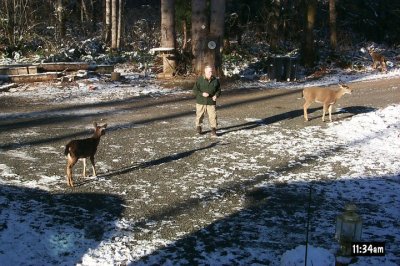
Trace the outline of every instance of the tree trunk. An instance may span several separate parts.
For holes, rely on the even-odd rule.
[[[6,32],[5,34],[10,46],[11,44],[13,47],[16,43],[15,40],[15,36],[14,32],[15,32],[14,26],[15,28],[14,18],[13,14],[15,13],[15,6],[13,7],[12,8],[11,3],[8,2],[10,1],[4,1],[4,6],[0,7],[3,8],[5,15],[3,19],[7,22],[6,25]]]
[[[123,16],[124,0],[119,0],[118,11],[118,22],[117,39],[117,48],[121,48],[122,35],[123,23]]]
[[[90,7],[91,11],[90,16],[91,21],[90,22],[90,29],[91,33],[95,33],[96,31],[96,24],[98,19],[98,15],[96,11],[96,7],[94,1],[95,0],[90,0]]]
[[[332,50],[336,50],[337,44],[337,40],[336,21],[337,16],[336,13],[336,0],[329,0],[329,16],[330,34],[330,42],[331,48]]]
[[[224,29],[225,21],[225,0],[211,0],[210,34],[209,35],[208,41],[214,41],[216,45],[215,49],[210,49],[210,47],[206,46],[207,54],[206,58],[207,62],[206,63],[214,67],[216,72],[215,72],[217,76],[222,76],[223,72],[222,71],[222,56],[221,54],[223,46]]]
[[[119,0],[112,0],[111,11],[111,49],[115,50],[116,48],[117,50],[117,29],[118,31],[117,18],[118,13],[117,10],[117,1]]]
[[[193,72],[200,75],[203,71],[204,65],[204,52],[206,45],[206,41],[208,29],[207,23],[206,10],[207,6],[205,0],[192,0],[192,26],[191,30],[192,38],[192,51],[194,59],[193,60]]]
[[[105,0],[105,23],[104,36],[104,40],[106,43],[110,43],[111,37],[111,0]]]
[[[84,25],[86,20],[86,22],[90,21],[90,19],[89,15],[85,1],[86,0],[81,0],[81,21],[82,25]]]
[[[161,46],[165,48],[171,48],[176,49],[175,40],[176,35],[175,32],[175,0],[161,0]],[[162,54],[163,58],[163,77],[171,77],[174,75],[176,67],[175,50],[170,52],[166,52]]]
[[[86,26],[88,20],[89,22],[89,16],[87,8],[85,1],[86,0],[81,0],[80,5],[80,23],[82,32],[84,32],[84,34],[87,34],[87,31]]]
[[[182,31],[183,35],[182,46],[182,50],[185,51],[187,47],[187,22],[188,21],[184,20],[182,22]]]
[[[305,66],[309,67],[313,67],[315,64],[316,56],[316,52],[314,42],[314,34],[313,32],[314,30],[316,14],[317,0],[307,0],[305,1],[306,7],[306,20],[305,39],[303,45],[303,61]]]
[[[271,50],[275,52],[276,51],[278,50],[279,46],[280,37],[282,33],[281,31],[280,33],[279,25],[282,19],[280,15],[280,10],[281,6],[280,5],[280,1],[275,1],[272,5],[272,9],[270,13],[270,26],[269,24],[270,32],[270,40]]]
[[[57,26],[58,30],[56,38],[59,40],[62,40],[65,36],[65,29],[66,31],[65,24],[65,14],[64,9],[63,0],[57,0],[55,4],[56,13],[57,19]]]

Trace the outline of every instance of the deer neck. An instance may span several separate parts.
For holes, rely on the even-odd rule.
[[[98,144],[100,140],[101,136],[102,135],[94,134],[92,137],[93,140]]]
[[[340,99],[346,92],[344,90],[340,90],[337,94],[337,95],[336,99]]]

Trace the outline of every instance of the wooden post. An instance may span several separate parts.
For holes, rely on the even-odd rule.
[[[111,72],[111,80],[114,81],[119,81],[121,76],[119,72]]]
[[[163,73],[158,74],[157,77],[160,78],[172,78],[175,73],[175,68],[176,66],[174,62],[176,62],[175,48],[171,47],[157,47],[159,48],[154,48],[150,49],[150,53],[153,54],[157,52],[160,53],[157,55],[163,59]]]

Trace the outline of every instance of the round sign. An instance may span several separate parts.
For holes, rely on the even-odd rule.
[[[216,43],[213,41],[209,41],[208,44],[208,48],[211,49],[215,49],[216,47]]]

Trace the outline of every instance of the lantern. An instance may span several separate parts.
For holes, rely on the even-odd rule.
[[[351,242],[361,241],[362,227],[362,220],[360,215],[356,213],[356,206],[353,204],[347,204],[345,207],[345,211],[341,214],[337,216],[336,223],[336,230],[335,237],[338,241],[340,245],[340,252],[342,256],[351,256]]]

